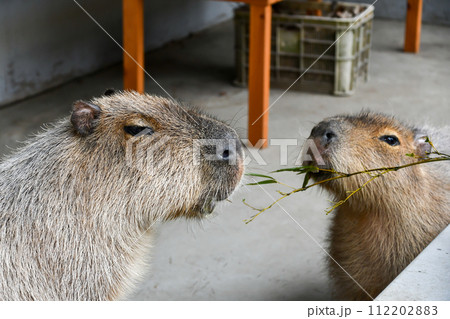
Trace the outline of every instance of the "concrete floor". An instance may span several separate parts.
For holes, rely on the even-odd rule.
[[[251,204],[262,206],[271,202],[270,196],[257,186],[243,188],[233,196],[233,202],[220,207],[215,215],[200,223],[180,221],[160,225],[153,253],[151,273],[144,279],[131,299],[138,300],[330,300],[329,285],[325,269],[326,256],[320,246],[326,247],[327,230],[331,217],[325,215],[324,210],[328,206],[327,195],[314,190],[284,200],[281,204],[285,210],[275,207],[247,225],[242,221],[254,213],[240,202],[243,197]],[[353,97],[338,97],[290,91],[277,102],[270,113],[270,138],[297,138],[301,144],[315,123],[328,116],[344,112],[355,112],[368,109],[394,114],[403,119],[418,123],[427,122],[436,126],[448,124],[450,112],[450,31],[448,27],[423,25],[421,54],[414,55],[401,52],[405,24],[399,22],[377,20],[375,24],[369,83],[360,83]],[[147,69],[171,95],[190,104],[201,106],[210,113],[232,124],[242,137],[246,137],[247,90],[231,85],[234,76],[233,37],[233,24],[228,22],[209,29],[188,39],[170,44],[150,54],[147,58]],[[120,65],[71,82],[58,88],[22,102],[0,109],[0,154],[6,154],[43,124],[68,114],[73,101],[102,94],[106,88],[120,88],[122,84]],[[265,173],[280,167],[279,147],[272,146],[261,153],[268,165],[257,165],[254,161],[248,165],[247,172]],[[285,173],[279,178],[292,185],[299,185],[301,180]],[[147,92],[164,95],[162,91],[147,78]],[[290,166],[298,155],[299,147],[290,146],[289,151]],[[270,100],[275,100],[283,91],[273,89]],[[271,196],[275,196],[275,187],[265,187]]]

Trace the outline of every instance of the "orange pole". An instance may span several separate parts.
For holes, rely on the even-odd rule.
[[[322,10],[318,9],[316,10],[307,10],[307,14],[309,15],[322,16]],[[311,2],[322,2],[322,0],[308,0]]]
[[[125,51],[123,55],[124,89],[129,90],[134,90],[140,93],[144,93],[144,72],[142,68],[144,67],[144,21],[143,0],[123,0],[123,46]]]
[[[270,82],[270,65],[271,43],[271,24],[272,8],[270,4],[250,4],[250,34],[249,57],[249,81],[248,85],[249,95],[249,104],[248,129],[249,141],[251,145],[256,145],[260,139],[266,140],[262,144],[262,148],[267,147],[268,143],[269,100]]]
[[[407,0],[407,12],[405,34],[405,38],[404,51],[407,52],[418,53],[420,48],[421,22],[422,18],[422,14],[423,0]]]

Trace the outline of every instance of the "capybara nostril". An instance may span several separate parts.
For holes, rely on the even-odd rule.
[[[235,156],[235,150],[234,141],[232,140],[220,139],[215,146],[215,160],[219,161],[220,162],[227,162],[233,160]]]
[[[233,156],[233,152],[228,149],[224,149],[222,153],[219,155],[217,156],[219,156],[219,160],[229,161],[232,156]]]
[[[328,144],[334,141],[337,137],[337,135],[331,129],[327,129],[323,137],[325,143]]]
[[[224,162],[228,162],[232,164],[240,164],[243,160],[243,146],[242,142],[236,133],[231,129],[227,130],[219,134],[220,137],[216,145],[216,160]]]
[[[323,121],[319,123],[312,129],[311,134],[311,138],[318,139],[319,139],[321,143],[326,144],[327,144],[337,137],[337,135],[334,129],[333,130],[334,123],[327,121]]]
[[[242,144],[240,140],[234,139],[229,139],[227,140],[223,140],[217,145],[216,146],[216,159],[219,161],[232,162],[234,163],[238,161],[242,161]]]

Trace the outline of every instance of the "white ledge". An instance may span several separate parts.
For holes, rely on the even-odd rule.
[[[399,275],[394,280],[375,300],[380,301],[387,301],[391,300],[396,301],[402,300],[409,301],[413,300],[432,301],[450,300],[450,226],[447,226]]]

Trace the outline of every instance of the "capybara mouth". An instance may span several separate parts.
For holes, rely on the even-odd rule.
[[[314,171],[311,172],[313,177],[317,178],[322,176],[327,177],[331,175],[333,173],[326,171],[322,171],[325,170],[333,170],[333,168],[327,157],[320,153],[321,157],[319,162],[314,156],[312,156],[312,160],[307,160],[303,161],[302,165],[305,166],[313,166],[318,168],[318,170]]]
[[[217,204],[226,200],[229,198],[237,187],[234,187],[234,188],[226,190],[219,192],[214,196],[205,198],[197,207],[197,209],[201,215],[207,215],[212,214]]]
[[[208,200],[210,201],[205,202],[201,207],[199,211],[201,215],[208,215],[212,214],[215,208],[216,204],[216,202],[212,200]]]
[[[322,181],[327,179],[331,177],[332,177],[332,173],[323,171],[319,171],[317,172],[313,172],[312,174],[312,178],[316,181]]]
[[[305,161],[301,164],[304,166],[313,166],[318,168],[319,169],[315,171],[311,171],[311,177],[316,181],[322,181],[332,177],[333,173],[329,172],[334,169],[333,168],[331,164],[326,160],[324,158],[321,159],[325,160],[325,161],[319,164],[315,159],[314,159],[310,161]]]
[[[225,200],[230,197],[233,192],[235,189],[234,187],[233,189],[229,189],[229,190],[218,193],[213,199],[216,202],[220,202]]]
[[[199,211],[201,215],[208,215],[212,213],[213,213],[217,203],[221,202],[227,199],[232,192],[227,193],[229,194],[221,194],[214,198],[211,198],[204,201],[203,205],[201,205]]]
[[[195,205],[188,208],[182,209],[180,209],[174,212],[168,219],[172,220],[178,218],[182,217],[189,218],[198,219],[211,214],[213,213],[217,202],[213,200],[204,200],[206,201],[201,201],[199,202]]]

